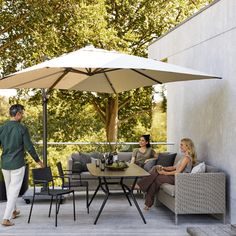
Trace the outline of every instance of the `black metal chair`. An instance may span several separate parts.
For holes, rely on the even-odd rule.
[[[55,199],[55,225],[57,228],[57,216],[59,212],[60,206],[62,199],[62,195],[66,195],[72,193],[73,195],[73,207],[74,221],[76,220],[75,209],[75,199],[74,190],[70,189],[54,189],[54,182],[52,174],[51,169],[50,167],[46,167],[44,168],[32,169],[33,181],[34,188],[33,191],[33,197],[30,210],[28,221],[29,224],[30,222],[31,216],[35,198],[35,196],[40,195],[46,196],[50,196],[52,198],[51,199],[48,218],[49,216],[50,218],[53,199],[54,197]],[[38,192],[36,190],[36,185],[41,185],[45,186]],[[53,186],[48,186],[51,184]]]
[[[62,181],[62,188],[65,189],[71,189],[79,187],[85,187],[86,189],[86,203],[87,213],[89,213],[89,196],[88,185],[88,181],[82,181],[81,177],[81,173],[73,171],[74,170],[63,170],[61,162],[57,162],[57,167],[59,175]],[[78,178],[73,178],[73,175],[71,174],[77,174],[78,176]],[[70,181],[73,180],[75,181]]]

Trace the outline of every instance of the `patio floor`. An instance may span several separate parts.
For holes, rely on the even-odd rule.
[[[58,218],[58,227],[54,227],[54,207],[52,210],[52,214],[51,219],[47,217],[49,206],[49,201],[38,201],[35,203],[30,224],[27,223],[30,206],[26,204],[22,198],[18,198],[18,207],[21,211],[21,216],[14,220],[16,226],[10,227],[6,227],[0,226],[0,235],[9,236],[17,235],[18,236],[26,236],[31,235],[39,236],[48,235],[50,236],[55,235],[60,236],[89,235],[146,235],[150,236],[154,235],[167,236],[187,236],[186,228],[190,226],[223,226],[222,222],[208,215],[185,215],[179,216],[179,223],[176,227],[174,223],[174,214],[164,206],[154,207],[148,212],[143,211],[147,224],[144,224],[134,205],[130,207],[125,197],[113,196],[109,199],[96,225],[93,224],[103,199],[103,195],[98,195],[91,205],[89,214],[87,214],[85,203],[85,195],[82,193],[76,193],[76,221],[73,221],[72,204],[71,197],[68,197],[65,202],[61,206]],[[0,217],[2,218],[6,202],[0,202]],[[136,197],[142,210],[144,201],[141,195]]]

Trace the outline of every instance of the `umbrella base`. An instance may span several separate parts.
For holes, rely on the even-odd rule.
[[[29,188],[24,194],[22,197],[22,198],[25,202],[26,204],[30,204],[33,198],[33,189],[31,188]],[[50,201],[51,199],[51,197],[47,195],[43,196],[45,195],[36,195],[35,197],[35,201]],[[66,198],[65,196],[62,196],[61,201],[60,203],[63,204],[63,203]],[[39,188],[37,189],[36,190],[36,191],[40,191],[40,188]]]

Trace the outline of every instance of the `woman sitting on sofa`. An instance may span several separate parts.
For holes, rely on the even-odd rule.
[[[144,210],[149,210],[152,205],[153,205],[154,199],[155,194],[159,191],[161,185],[164,183],[174,184],[175,182],[175,175],[176,173],[187,172],[191,172],[192,166],[193,165],[195,164],[196,160],[196,153],[195,149],[194,144],[191,139],[187,138],[183,138],[180,145],[180,149],[183,154],[182,158],[179,160],[175,166],[164,167],[156,166],[153,167],[150,173],[151,175],[144,177],[136,184],[135,189],[139,189],[146,193]]]
[[[139,144],[140,147],[133,150],[132,156],[131,163],[134,163],[138,165],[143,168],[145,164],[146,163],[151,160],[157,159],[158,158],[158,154],[152,148],[150,144],[150,135],[143,135],[140,137]]]

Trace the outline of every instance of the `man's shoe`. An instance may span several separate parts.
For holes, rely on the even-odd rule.
[[[3,226],[12,226],[15,224],[9,220],[5,219],[4,219],[2,223]]]
[[[20,215],[20,211],[18,210],[14,210],[12,215],[12,219],[14,219]]]

